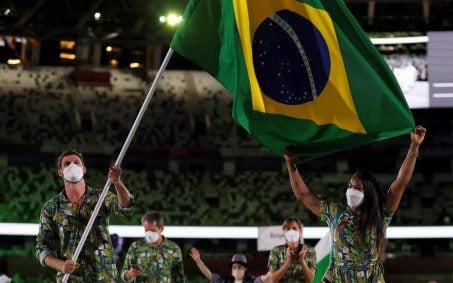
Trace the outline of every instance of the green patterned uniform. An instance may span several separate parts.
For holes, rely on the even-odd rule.
[[[334,243],[332,249],[332,272],[333,282],[352,282],[356,283],[375,282],[384,282],[383,269],[381,265],[378,261],[378,254],[376,242],[376,230],[372,231],[365,236],[365,242],[360,231],[359,218],[354,215],[348,206],[330,202],[323,200],[321,203],[321,220],[326,221],[329,226]],[[387,228],[392,218],[393,214],[387,214],[384,218],[384,228]],[[338,220],[334,221],[335,217]],[[335,226],[334,222],[338,223]]]
[[[37,238],[36,251],[36,256],[45,267],[44,259],[47,255],[52,254],[58,258],[64,260],[72,258],[76,248],[99,198],[101,191],[87,186],[84,194],[82,198],[84,202],[75,209],[67,198],[64,190],[59,194],[45,203],[41,212],[39,231]],[[113,214],[123,215],[132,211],[132,206],[128,208],[123,208],[119,206],[118,199],[116,195],[109,191],[100,210],[97,218],[85,242],[77,261],[81,266],[70,275],[69,282],[113,282],[118,280],[118,274],[113,249],[108,228],[109,220],[109,216]],[[64,273],[58,271],[57,276],[57,282],[62,280]]]
[[[284,263],[286,258],[286,253],[287,245],[280,245],[273,248],[270,252],[269,257],[268,264],[268,268],[274,271],[279,269]],[[303,273],[302,268],[297,258],[293,258],[291,264],[282,278],[280,282],[297,282],[299,283],[304,282],[304,277]],[[315,269],[316,265],[316,254],[314,248],[307,245],[303,245],[309,247],[305,260],[307,264],[310,269]],[[302,245],[300,245],[297,253],[302,249]]]
[[[185,282],[181,248],[174,242],[165,238],[159,245],[148,244],[145,239],[139,240],[132,243],[127,253],[123,267],[122,278],[124,281],[124,273],[132,267],[130,266],[137,266],[141,271],[141,276],[137,277],[134,282],[145,282],[149,283],[170,282]]]

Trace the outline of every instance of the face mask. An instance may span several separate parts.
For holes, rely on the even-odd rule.
[[[73,163],[72,163],[65,168],[64,168],[63,172],[63,176],[65,180],[72,183],[76,183],[80,181],[83,177],[83,168]]]
[[[233,269],[232,272],[232,276],[237,280],[241,280],[243,279],[245,274],[245,270],[243,269]]]
[[[364,193],[355,189],[352,188],[348,188],[346,192],[346,196],[348,205],[350,208],[354,208],[358,207],[363,203],[364,199]]]
[[[152,231],[146,231],[145,234],[145,238],[148,243],[154,243],[159,239],[160,235],[159,233]]]
[[[299,241],[300,237],[300,232],[293,230],[289,230],[285,232],[285,237],[288,242],[295,242]]]

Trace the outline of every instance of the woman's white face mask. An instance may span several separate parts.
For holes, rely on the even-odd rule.
[[[285,232],[285,237],[288,243],[289,242],[298,242],[300,239],[300,232],[291,229]]]
[[[80,181],[83,177],[84,173],[83,172],[83,168],[80,166],[73,163],[72,163],[63,169],[63,176],[65,180],[72,183],[76,183]]]
[[[346,195],[348,206],[352,209],[359,207],[363,202],[364,200],[364,192],[357,190],[349,186],[346,192]]]

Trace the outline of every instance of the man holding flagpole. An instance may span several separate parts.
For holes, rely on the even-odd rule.
[[[124,215],[132,211],[133,198],[124,184],[121,180],[121,167],[113,166],[109,169],[108,176],[116,190],[116,195],[109,191],[95,222],[89,234],[87,242],[77,262],[72,260],[75,249],[93,211],[99,199],[99,191],[86,185],[84,177],[86,169],[82,154],[74,150],[68,150],[61,153],[57,162],[57,174],[64,180],[64,190],[59,194],[45,203],[41,212],[39,230],[36,247],[36,255],[42,265],[57,269],[57,282],[61,281],[65,273],[70,274],[70,282],[117,282],[118,273],[115,261],[114,253],[108,228],[109,216],[113,214]]]

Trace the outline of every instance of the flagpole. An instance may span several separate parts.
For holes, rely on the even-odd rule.
[[[114,165],[120,166],[127,150],[144,115],[147,109],[149,103],[157,87],[158,83],[170,60],[174,50],[170,47],[163,61],[161,66],[158,71],[136,118],[123,145]],[[89,233],[102,205],[111,185],[111,180],[107,179],[105,185],[97,203],[91,215],[88,223],[82,235],[79,243],[76,249],[72,258],[73,261],[77,262],[78,257]],[[69,273],[65,273],[62,282],[66,283],[70,275]]]

